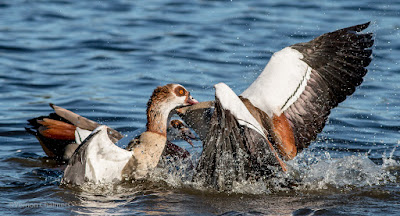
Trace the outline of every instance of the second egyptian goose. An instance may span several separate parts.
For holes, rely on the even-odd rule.
[[[276,169],[287,170],[285,160],[293,159],[300,151],[309,146],[311,142],[323,128],[331,110],[355,91],[356,87],[361,84],[367,71],[366,67],[371,63],[372,46],[374,42],[372,33],[360,33],[370,25],[366,23],[324,34],[308,42],[296,44],[285,48],[273,55],[264,70],[254,82],[238,97],[226,84],[222,83],[215,85],[215,102],[200,103],[192,107],[180,109],[181,117],[193,128],[203,141],[204,148],[197,167],[197,172],[194,177],[194,181],[200,181],[219,190],[228,190],[233,186],[231,182],[270,176]]]
[[[110,128],[103,125],[95,129],[84,141],[73,154],[65,170],[62,182],[80,185],[86,182],[101,183],[106,183],[117,182],[126,179],[138,179],[145,178],[150,171],[155,168],[165,147],[167,139],[167,121],[170,112],[177,107],[192,105],[198,103],[183,86],[176,84],[169,84],[155,89],[147,105],[147,118],[146,131],[140,135],[139,143],[133,147],[131,151],[120,148],[109,138]]]

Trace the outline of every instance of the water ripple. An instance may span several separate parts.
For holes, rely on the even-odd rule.
[[[400,154],[399,145],[399,87],[400,26],[398,22],[400,4],[396,2],[383,3],[373,0],[359,2],[339,1],[284,2],[276,0],[268,1],[168,1],[150,0],[145,3],[121,0],[111,1],[76,1],[54,0],[33,1],[16,0],[0,2],[0,139],[2,147],[0,166],[0,190],[5,194],[0,202],[11,204],[16,200],[24,204],[55,202],[69,204],[58,208],[0,208],[5,214],[55,214],[64,215],[70,212],[90,214],[142,214],[255,215],[364,214],[379,215],[396,214],[400,210],[396,202],[400,196],[398,184]],[[376,33],[373,59],[363,83],[356,93],[332,111],[328,124],[315,142],[296,159],[297,170],[291,178],[303,177],[303,181],[297,189],[280,188],[283,178],[269,184],[238,183],[237,194],[218,194],[206,189],[201,189],[180,175],[183,171],[172,172],[177,166],[159,170],[154,182],[112,187],[111,192],[106,190],[84,191],[59,185],[63,165],[47,159],[36,139],[24,131],[27,119],[52,112],[47,103],[54,103],[77,112],[82,115],[124,131],[134,130],[145,125],[145,106],[152,91],[157,86],[172,82],[184,84],[197,99],[202,101],[215,99],[213,85],[224,81],[238,93],[244,90],[261,72],[274,52],[292,44],[307,41],[323,33],[369,20],[373,22],[368,31]],[[196,158],[201,150],[200,146],[187,148]]]

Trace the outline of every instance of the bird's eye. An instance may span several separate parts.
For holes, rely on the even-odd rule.
[[[186,90],[183,88],[179,86],[179,88],[178,86],[175,90],[175,94],[178,96],[184,96],[186,94]]]

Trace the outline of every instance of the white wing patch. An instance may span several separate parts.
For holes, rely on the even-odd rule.
[[[79,128],[80,127],[76,127],[75,134],[75,142],[79,145],[93,132],[88,130],[87,130]]]
[[[274,114],[279,116],[282,112],[295,102],[304,90],[311,73],[312,68],[310,67],[303,61],[303,55],[296,50],[289,47],[286,47],[272,56],[269,62],[263,71],[259,76],[241,95],[245,98],[249,99],[252,104],[262,110],[270,116]]]
[[[298,86],[298,87],[295,91],[293,95],[289,97],[285,104],[281,107],[281,112],[283,112],[299,98],[303,91],[304,91],[307,84],[307,82],[310,78],[312,68],[308,66],[306,72]]]
[[[220,101],[223,108],[230,111],[233,116],[235,116],[239,123],[240,124],[242,125],[253,129],[259,133],[265,138],[267,139],[263,131],[263,128],[247,109],[247,108],[240,99],[233,91],[233,90],[224,83],[219,83],[214,86],[216,90],[216,96]]]
[[[88,181],[95,183],[110,183],[122,180],[122,170],[134,154],[130,151],[124,150],[115,145],[109,138],[107,132],[107,126],[102,125],[95,129],[92,133],[94,136],[82,144],[81,148],[85,147],[87,149],[81,149],[80,160],[77,160],[73,163],[70,162],[65,170],[64,174],[63,181],[67,183],[81,184]],[[77,156],[77,151],[73,156]]]

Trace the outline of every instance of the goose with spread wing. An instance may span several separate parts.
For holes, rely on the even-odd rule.
[[[204,148],[197,167],[197,172],[194,179],[221,190],[229,190],[233,181],[268,176],[277,168],[285,171],[287,169],[285,161],[292,159],[315,139],[318,133],[322,131],[331,109],[335,107],[355,91],[356,87],[360,85],[367,72],[366,68],[371,61],[372,47],[374,42],[372,33],[362,33],[370,24],[366,23],[324,34],[308,42],[295,44],[274,53],[266,67],[256,80],[238,97],[226,84],[222,83],[215,85],[215,102],[200,103],[192,107],[180,109],[180,115],[196,132],[202,140]]]

